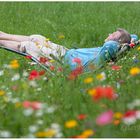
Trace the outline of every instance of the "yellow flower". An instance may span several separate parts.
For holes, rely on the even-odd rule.
[[[93,135],[94,133],[95,132],[91,129],[88,129],[84,131],[81,135],[85,138],[87,138]]]
[[[90,94],[91,96],[96,94],[96,90],[94,89],[89,89],[88,92],[89,96]]]
[[[124,116],[123,115],[121,112],[118,112],[114,113],[114,118],[119,119],[120,119]]]
[[[19,66],[19,64],[17,60],[12,60],[10,63],[10,67],[14,69],[18,68]]]
[[[20,102],[16,102],[15,105],[16,108],[20,107],[22,104]]]
[[[57,37],[60,39],[64,39],[66,37],[62,34],[61,34]]]
[[[3,96],[5,93],[5,91],[1,90],[0,91],[0,96]]]
[[[102,81],[106,79],[106,76],[104,72],[101,73],[96,76],[96,79]]]
[[[56,131],[52,129],[50,129],[47,131],[38,132],[34,135],[37,137],[41,137],[39,138],[44,137],[54,137],[56,133]]]
[[[136,75],[140,73],[140,68],[136,67],[134,67],[130,69],[130,73],[132,76]]]
[[[139,50],[140,50],[140,46],[136,49]]]
[[[73,120],[70,120],[66,122],[65,125],[66,128],[73,128],[77,126],[78,125],[77,121]]]
[[[84,83],[88,84],[89,83],[93,82],[93,78],[91,77],[87,77],[89,78],[84,79]]]

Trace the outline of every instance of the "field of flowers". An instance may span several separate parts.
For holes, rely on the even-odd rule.
[[[56,73],[56,76],[52,76],[46,71],[31,61],[29,57],[25,57],[0,49],[0,138],[79,138],[101,138],[140,137],[140,66],[140,45],[132,49],[115,63],[111,62],[97,71],[83,74],[81,69],[66,74],[63,68],[50,67],[50,70]],[[42,34],[54,42],[61,44],[69,48],[77,47],[80,48],[101,46],[109,32],[113,32],[116,28],[121,27],[127,29],[130,33],[140,35],[140,20],[139,16],[140,10],[140,2],[84,2],[4,2],[0,2],[0,30],[13,34],[22,34],[26,35],[35,34]],[[80,63],[80,59],[75,59],[74,63]]]

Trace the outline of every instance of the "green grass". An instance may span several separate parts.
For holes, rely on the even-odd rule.
[[[140,58],[138,50],[134,49],[115,64],[123,67],[118,71],[112,71],[109,65],[97,71],[79,76],[77,80],[69,80],[64,76],[59,75],[55,77],[49,77],[49,81],[44,80],[45,76],[41,76],[39,80],[35,80],[37,87],[30,86],[30,81],[27,77],[23,76],[23,71],[29,72],[34,69],[41,70],[40,66],[30,66],[28,63],[29,61],[22,57],[6,51],[4,50],[0,50],[0,70],[4,70],[4,75],[0,76],[0,90],[5,91],[4,95],[0,97],[0,137],[4,137],[1,133],[8,130],[11,134],[10,137],[28,137],[35,136],[35,133],[50,128],[51,124],[58,123],[61,129],[60,132],[64,138],[80,135],[85,129],[92,129],[96,132],[92,137],[104,138],[107,137],[140,137],[139,130],[140,121],[138,120],[135,124],[128,126],[121,122],[119,126],[114,126],[113,123],[102,127],[96,125],[95,120],[98,115],[106,110],[110,109],[114,112],[124,112],[128,111],[127,104],[132,102],[135,99],[140,99],[139,75],[134,77],[129,74],[129,70],[133,67],[140,67],[140,62],[134,64],[132,57],[136,54],[138,61]],[[37,34],[41,34],[49,38],[54,42],[61,44],[69,48],[75,47],[75,46],[80,48],[101,46],[104,40],[108,34],[114,31],[119,27],[124,28],[131,33],[134,33],[140,36],[140,20],[139,16],[140,10],[140,2],[35,2],[0,2],[0,30],[13,34],[22,34],[26,35]],[[118,100],[112,101],[105,99],[98,102],[94,102],[91,97],[87,94],[86,90],[97,86],[98,85],[111,85],[119,96]],[[36,117],[37,110],[29,116],[26,116],[22,113],[26,110],[22,106],[16,107],[15,103],[21,103],[26,100],[43,102],[45,106],[40,116]],[[9,64],[12,59],[17,59],[21,66],[17,69],[12,69],[4,68],[4,64]],[[65,122],[69,120],[78,120],[79,125],[75,128],[69,129],[64,126]],[[106,80],[102,81],[96,80],[96,75],[102,72],[106,72]],[[88,85],[83,82],[86,77],[93,77],[94,81]],[[34,134],[29,131],[29,127],[33,125],[39,128]],[[86,114],[87,118],[82,121],[76,119],[79,114]],[[15,81],[11,81],[11,78],[16,74],[20,74],[20,79]],[[117,89],[117,83],[118,79],[125,82],[119,86],[121,87]],[[55,110],[51,113],[46,112],[47,109],[51,109],[52,106]],[[66,37],[62,40],[57,37],[62,34]],[[15,90],[11,89],[14,85],[18,88]],[[107,107],[100,107],[103,103]],[[42,122],[42,124],[38,124],[38,120]]]

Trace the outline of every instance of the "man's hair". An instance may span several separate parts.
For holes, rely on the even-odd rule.
[[[120,28],[118,28],[117,31],[118,31],[122,34],[121,35],[118,40],[120,44],[121,42],[122,44],[125,43],[130,43],[131,39],[131,37],[129,33],[127,33],[129,32],[124,29]]]

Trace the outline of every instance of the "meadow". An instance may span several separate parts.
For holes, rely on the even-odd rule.
[[[0,137],[5,138],[9,137],[16,138],[86,138],[117,138],[140,137],[140,85],[140,48],[138,46],[119,59],[114,65],[108,64],[97,71],[80,75],[74,79],[70,78],[62,71],[58,71],[56,76],[51,76],[38,65],[30,65],[32,64],[30,60],[22,56],[0,49]],[[54,42],[70,48],[81,48],[102,46],[103,43],[108,34],[115,31],[119,27],[126,29],[132,34],[136,34],[140,37],[140,20],[139,16],[140,10],[140,2],[0,2],[0,30],[8,33],[15,34],[29,35],[34,34],[40,34],[45,36]],[[104,92],[108,92],[112,95],[116,95],[110,100],[110,96],[104,97],[99,97],[96,101],[95,93],[99,89]]]

